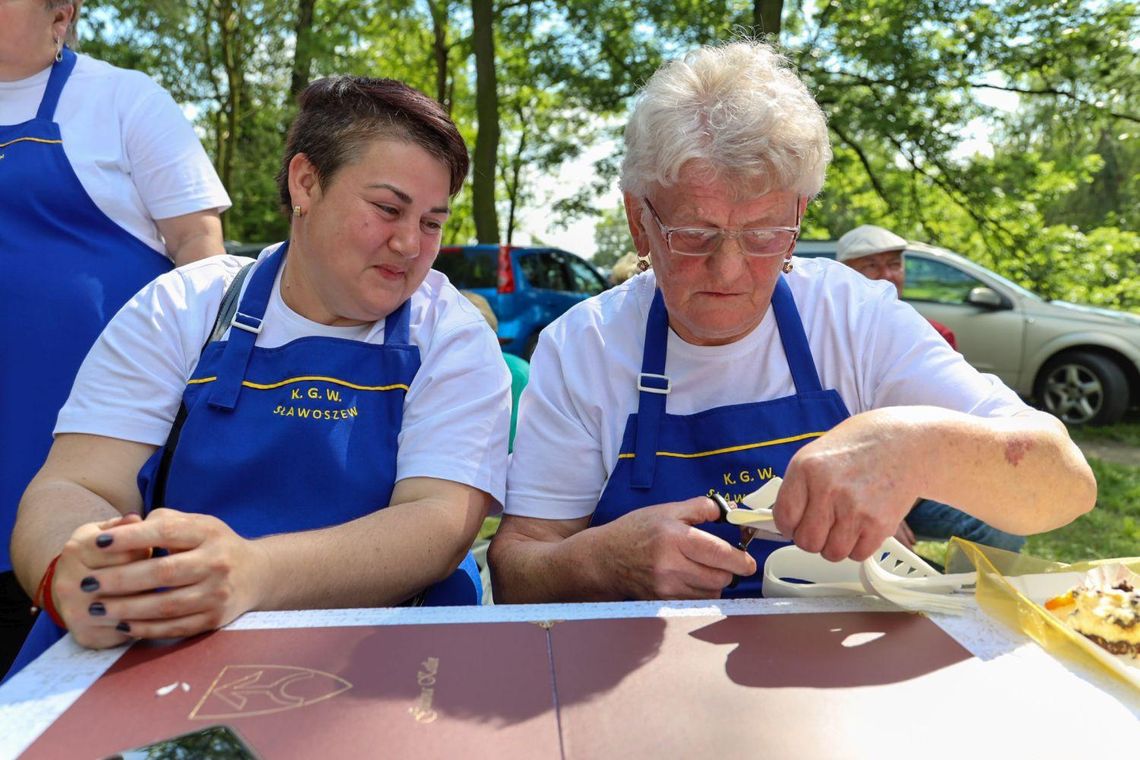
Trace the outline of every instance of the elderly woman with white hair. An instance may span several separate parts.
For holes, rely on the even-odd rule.
[[[1094,506],[1096,484],[1088,466],[1058,420],[1028,407],[996,379],[976,373],[885,283],[872,283],[840,263],[792,258],[802,216],[821,186],[831,153],[823,113],[783,58],[763,43],[738,42],[702,49],[660,68],[640,94],[626,130],[622,185],[629,226],[640,258],[652,269],[572,309],[543,332],[533,357],[530,384],[523,396],[504,519],[489,553],[497,602],[521,602],[758,596],[762,561],[779,543],[756,540],[741,552],[735,527],[715,523],[721,511],[712,496],[736,501],[777,475],[785,479],[774,507],[777,528],[800,547],[831,560],[867,558],[894,531],[919,495],[949,502],[1009,532],[1028,534],[1061,526]]]

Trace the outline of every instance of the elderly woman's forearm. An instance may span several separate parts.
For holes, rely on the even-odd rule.
[[[496,603],[522,604],[526,603],[619,601],[627,597],[616,584],[620,581],[608,572],[603,552],[596,560],[593,551],[604,537],[604,528],[591,528],[557,540],[542,540],[509,530],[504,532],[502,526],[487,552]]]
[[[1095,507],[1096,480],[1078,447],[1071,441],[1063,424],[1055,418],[1042,412],[1029,411],[1010,418],[978,418],[951,412],[938,413],[925,430],[926,440],[933,442],[928,454],[929,466],[913,463],[921,468],[926,481],[921,495],[954,505],[1001,529],[1023,535],[1051,530],[1064,525]]]

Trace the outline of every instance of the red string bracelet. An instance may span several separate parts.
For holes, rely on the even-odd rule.
[[[67,627],[55,606],[52,594],[52,583],[56,567],[61,555],[57,555],[48,565],[38,586],[33,600],[36,606],[45,611],[56,625],[66,630]]]

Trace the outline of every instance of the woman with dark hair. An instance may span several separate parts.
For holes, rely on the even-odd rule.
[[[0,672],[8,667],[31,623],[30,603],[13,576],[7,547],[21,494],[44,461],[52,441],[52,427],[86,353],[110,318],[146,283],[175,266],[223,252],[220,215],[231,203],[193,128],[169,94],[147,76],[72,51],[81,0],[0,0],[0,301],[5,305],[0,324],[0,485]]]
[[[431,271],[450,206],[468,171],[467,147],[437,102],[393,80],[340,77],[315,81],[302,95],[278,180],[283,204],[291,218],[291,236],[245,267],[235,257],[214,257],[163,276],[141,291],[111,322],[84,363],[58,423],[52,452],[22,499],[13,546],[16,571],[25,588],[84,646],[106,648],[137,638],[170,638],[216,629],[249,610],[479,603],[480,583],[468,549],[490,505],[504,497],[510,391],[495,339],[478,311],[437,272]]]

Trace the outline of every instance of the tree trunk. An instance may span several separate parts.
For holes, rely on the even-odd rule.
[[[506,245],[512,245],[518,205],[521,176],[525,152],[527,131],[521,107],[517,111],[522,128],[519,138],[518,148],[511,162],[511,180],[506,183],[509,200],[509,210],[506,237]]]
[[[476,108],[478,128],[473,158],[473,212],[478,243],[496,243],[500,241],[495,201],[495,185],[499,131],[498,99],[494,57],[493,17],[492,0],[472,0],[473,22],[473,48],[476,61]]]
[[[297,4],[297,12],[294,29],[295,35],[295,51],[292,70],[290,92],[290,101],[294,102],[308,84],[311,76],[314,10],[316,0],[299,0]]]
[[[758,32],[771,38],[774,43],[780,38],[783,0],[753,0],[753,23]]]
[[[235,68],[234,33],[236,25],[234,21],[235,10],[232,3],[227,0],[216,0],[213,4],[217,13],[217,18],[219,41],[218,47],[219,59],[225,83],[224,98],[220,104],[221,110],[221,129],[219,135],[218,169],[219,177],[225,187],[232,188],[233,176],[233,161],[235,153],[240,103],[240,94],[235,87]]]
[[[432,19],[433,35],[433,55],[436,67],[436,99],[450,115],[451,105],[448,86],[449,74],[448,57],[449,45],[447,44],[448,0],[429,0],[428,5]]]

